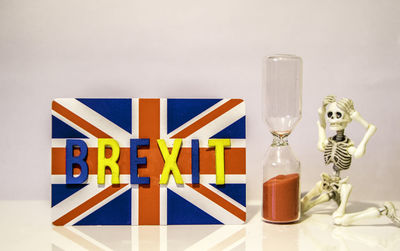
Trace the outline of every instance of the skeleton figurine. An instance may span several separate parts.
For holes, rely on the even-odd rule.
[[[317,205],[328,201],[332,199],[338,204],[338,208],[332,215],[334,223],[338,225],[349,225],[355,221],[367,218],[375,218],[385,214],[395,225],[400,226],[400,217],[396,215],[396,210],[394,206],[391,202],[385,202],[382,208],[375,208],[373,207],[363,211],[350,214],[345,214],[346,205],[353,186],[348,183],[348,177],[341,179],[340,172],[349,168],[351,164],[352,157],[359,158],[363,156],[365,152],[367,142],[376,131],[376,127],[365,120],[360,115],[354,108],[353,101],[344,97],[338,101],[335,96],[327,96],[323,101],[322,107],[318,110],[319,116],[318,126],[319,134],[318,149],[324,152],[324,160],[326,165],[332,164],[333,170],[333,176],[322,172],[321,181],[317,182],[313,189],[304,196],[301,201],[302,213]],[[344,135],[344,131],[347,126],[353,120],[357,121],[366,128],[366,132],[362,140],[356,148],[352,140]],[[329,138],[326,137],[326,126],[325,115],[327,118],[330,129],[336,131],[336,135]]]

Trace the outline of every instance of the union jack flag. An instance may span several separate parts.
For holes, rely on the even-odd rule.
[[[52,101],[52,199],[51,197],[53,225],[150,225],[185,224],[240,224],[246,221],[246,168],[245,127],[245,106],[243,100],[238,99],[85,99],[62,98]],[[114,138],[120,146],[120,155],[118,163],[120,170],[120,185],[111,185],[111,172],[107,167],[105,185],[97,184],[97,150],[98,138]],[[83,184],[66,184],[66,139],[81,139],[88,145],[87,161],[89,177]],[[157,144],[157,139],[164,139],[168,147],[172,148],[174,139],[182,139],[182,147],[176,161],[185,185],[177,185],[172,175],[166,185],[159,185],[160,177],[164,165],[164,161]],[[147,166],[138,168],[138,176],[150,178],[150,184],[130,184],[130,142],[132,138],[150,138],[150,146],[138,149],[138,157],[147,157]],[[216,185],[215,151],[207,146],[209,138],[231,138],[231,146],[225,149],[225,185]],[[199,162],[200,184],[192,184],[191,153],[192,139],[199,139]],[[79,168],[74,168],[74,175],[79,175]],[[106,149],[106,155],[110,153],[111,149]]]

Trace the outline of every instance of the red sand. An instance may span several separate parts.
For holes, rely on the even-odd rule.
[[[294,174],[284,175],[279,175],[271,179],[264,183],[263,188],[263,218],[267,221],[281,223],[298,221],[299,217],[299,174],[295,173]]]

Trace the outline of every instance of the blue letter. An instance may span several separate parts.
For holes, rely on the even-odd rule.
[[[199,140],[197,139],[192,139],[192,148],[191,152],[192,162],[192,184],[199,184]]]
[[[140,158],[138,158],[137,154],[137,150],[138,146],[148,146],[150,142],[149,139],[131,139],[130,142],[130,164],[131,180],[131,184],[149,184],[150,182],[150,178],[148,177],[139,177],[138,174],[138,165],[146,165],[148,160],[144,157]]]
[[[86,160],[87,155],[88,151],[86,143],[82,140],[71,140],[67,139],[66,144],[66,184],[80,184],[87,180],[88,176],[88,166],[85,160]],[[73,168],[74,164],[80,166],[81,173],[78,177],[74,177],[73,172]],[[75,146],[80,148],[80,155],[78,156],[74,156],[73,150]]]

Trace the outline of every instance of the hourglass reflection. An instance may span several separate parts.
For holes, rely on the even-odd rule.
[[[263,96],[263,116],[273,137],[272,143],[263,160],[263,219],[268,222],[279,223],[288,223],[297,221],[300,216],[300,189],[299,185],[300,175],[300,162],[297,160],[288,144],[288,137],[301,118],[302,100],[302,62],[301,58],[293,55],[275,55],[266,58],[264,65]]]

